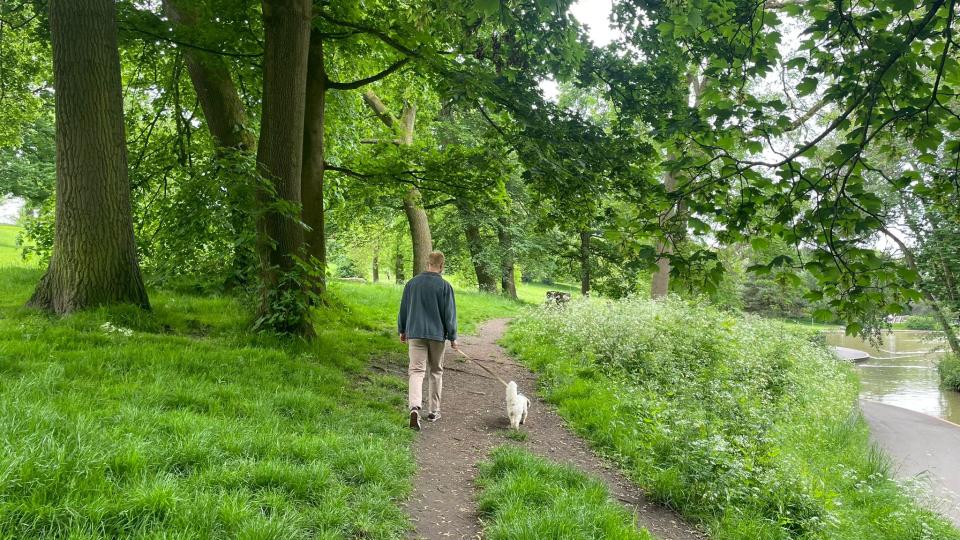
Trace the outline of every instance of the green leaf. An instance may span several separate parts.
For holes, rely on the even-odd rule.
[[[834,316],[833,312],[831,310],[823,308],[815,309],[812,314],[813,318],[818,321],[823,322],[828,322],[833,320]]]
[[[814,78],[810,77],[804,77],[797,87],[798,95],[802,97],[808,95],[812,93],[816,90],[818,84],[818,80]]]

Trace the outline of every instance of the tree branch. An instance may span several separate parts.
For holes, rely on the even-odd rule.
[[[333,81],[327,78],[326,83],[326,88],[337,90],[349,90],[356,89],[384,78],[395,72],[409,62],[409,57],[396,62],[382,71],[374,75],[353,81],[347,82],[341,82]]]

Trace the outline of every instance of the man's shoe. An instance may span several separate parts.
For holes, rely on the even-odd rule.
[[[432,412],[428,414],[427,419],[432,422],[434,422],[440,419],[441,417],[440,413],[438,412]]]
[[[421,427],[419,415],[419,409],[412,409],[410,412],[410,418],[409,427],[417,431],[421,431]]]

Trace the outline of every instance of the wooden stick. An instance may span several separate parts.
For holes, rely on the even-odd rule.
[[[479,367],[495,378],[500,382],[506,387],[509,384],[506,382],[495,373],[482,364],[477,360],[471,357],[461,350],[459,349],[454,349],[466,359],[472,362]]]

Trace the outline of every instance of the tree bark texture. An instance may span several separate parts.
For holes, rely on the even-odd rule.
[[[517,300],[517,296],[515,278],[515,262],[513,250],[512,239],[509,228],[509,218],[502,214],[498,219],[498,226],[497,231],[500,250],[501,270],[501,294],[506,297]]]
[[[413,276],[427,270],[427,262],[429,254],[432,250],[432,237],[427,214],[423,207],[421,194],[415,186],[408,190],[403,199],[403,205],[410,231],[413,249]]]
[[[588,230],[584,230],[580,232],[580,253],[581,275],[581,294],[588,297],[590,290],[590,282],[591,278],[590,267],[590,259],[591,247],[590,249],[591,234]]]
[[[220,148],[229,148],[245,151],[253,151],[257,145],[254,133],[250,130],[246,112],[227,65],[222,56],[184,46],[183,51],[189,74],[198,98],[205,119],[215,144]],[[163,0],[163,5],[166,15],[182,30],[194,30],[199,19],[207,18],[210,14],[197,12],[200,8],[187,0]]]
[[[257,158],[258,170],[273,190],[258,189],[258,197],[265,210],[258,218],[258,243],[264,287],[260,309],[260,315],[268,314],[274,309],[269,300],[269,292],[285,293],[280,288],[296,286],[280,277],[294,269],[296,258],[304,255],[304,231],[296,216],[289,216],[274,208],[277,201],[298,206],[301,202],[301,184],[307,68],[312,3],[308,0],[262,0],[265,34],[265,46],[263,64],[264,80],[261,127]],[[277,330],[303,334],[311,333],[305,312],[298,328],[277,328]],[[300,290],[291,290],[291,294],[301,294]],[[300,307],[305,311],[309,308],[304,304]]]
[[[315,29],[311,33],[310,40],[306,87],[305,121],[303,141],[303,167],[301,185],[303,204],[303,220],[308,227],[305,238],[308,253],[318,261],[319,270],[315,287],[317,292],[322,294],[326,288],[326,259],[324,197],[324,133],[326,84],[327,78],[324,63],[324,55],[322,37],[319,31]]]
[[[479,227],[475,222],[474,213],[470,211],[468,203],[458,200],[456,204],[460,212],[468,249],[475,272],[480,292],[497,293],[497,279],[492,267],[484,259],[484,241]]]
[[[115,4],[110,0],[51,0],[49,6],[54,68],[56,131],[56,197],[54,245],[49,267],[27,305],[61,314],[103,304],[130,303],[149,309],[149,303],[139,267],[132,221],[131,195],[127,166]]]

